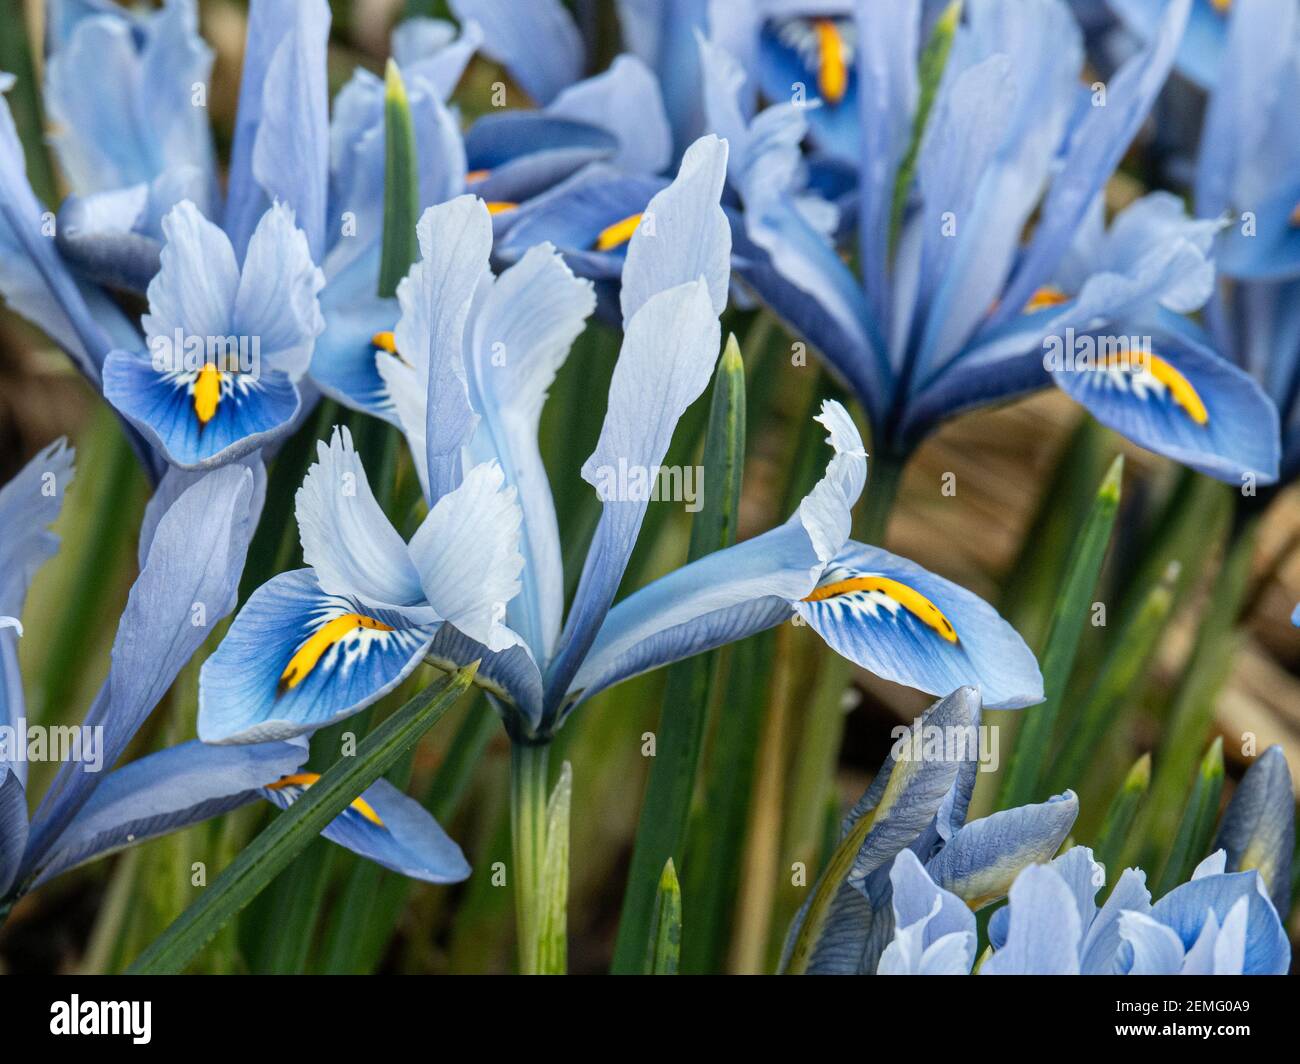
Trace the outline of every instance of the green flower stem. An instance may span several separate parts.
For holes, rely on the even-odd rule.
[[[546,894],[545,867],[547,824],[547,775],[549,744],[531,745],[515,742],[511,749],[511,818],[514,866],[512,870],[515,890],[519,968],[521,974],[550,974],[543,970],[541,953],[544,909]]]

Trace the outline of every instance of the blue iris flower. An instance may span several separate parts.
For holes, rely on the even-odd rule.
[[[1042,700],[1042,682],[1035,660],[1017,634],[981,599],[903,559],[850,539],[851,509],[865,487],[867,461],[859,433],[842,407],[828,402],[819,416],[833,452],[823,478],[785,525],[678,570],[614,604],[676,422],[709,383],[720,347],[719,315],[727,300],[731,228],[719,203],[727,166],[727,144],[709,136],[688,149],[674,183],[652,197],[624,255],[620,295],[625,334],[599,442],[581,472],[601,498],[602,511],[567,618],[564,611],[562,551],[548,479],[538,451],[537,428],[547,390],[596,303],[590,282],[576,277],[553,247],[538,244],[497,277],[489,271],[493,225],[484,202],[468,195],[426,211],[418,226],[422,258],[397,290],[403,312],[395,331],[394,353],[379,355],[378,368],[389,388],[433,513],[465,488],[474,469],[499,468],[518,495],[522,516],[518,595],[496,594],[505,627],[495,645],[458,623],[441,625],[427,646],[411,645],[408,654],[449,665],[481,658],[478,677],[502,706],[512,736],[531,742],[548,739],[577,704],[624,679],[799,617],[842,654],[887,678],[938,693],[964,683],[981,683],[991,704],[1014,709]],[[225,645],[206,666],[200,735],[221,741],[250,737],[274,704],[280,658],[255,677]],[[461,562],[448,581],[489,581],[493,568]],[[350,694],[313,701],[316,716],[358,705]],[[279,618],[283,659],[297,653],[300,637]],[[265,645],[270,621],[246,639]],[[400,559],[400,540],[381,552]],[[364,544],[337,545],[341,555]],[[226,643],[241,632],[242,613]]]
[[[871,974],[885,963],[881,956],[895,934],[895,909],[902,912],[901,929],[929,914],[940,898],[943,911],[934,913],[934,923],[918,934],[920,954],[946,935],[960,932],[962,937],[943,946],[943,965],[969,971],[975,949],[973,912],[1004,898],[1022,868],[1051,859],[1067,836],[1079,811],[1077,797],[1069,791],[1038,804],[1001,811],[967,822],[967,814],[980,767],[981,692],[962,686],[930,707],[897,743],[871,785],[844,820],[841,833],[846,837],[865,816],[871,822],[845,882],[835,891],[820,934],[811,951],[806,970],[814,974]],[[792,946],[806,916],[807,905],[796,918],[789,940]],[[905,941],[910,966],[915,966],[918,943]],[[897,877],[904,877],[903,895],[896,897]]]
[[[0,713],[7,740],[0,751],[0,904],[69,869],[137,842],[175,831],[261,798],[283,807],[294,800],[318,778],[300,770],[309,753],[305,739],[218,749],[193,740],[115,767],[130,743],[190,657],[235,604],[239,574],[266,490],[260,462],[236,463],[204,474],[169,470],[147,507],[139,545],[140,574],[132,588],[113,645],[109,674],[86,715],[79,739],[29,822],[27,807],[26,721],[17,654],[18,621],[31,577],[59,544],[47,527],[57,516],[72,473],[72,452],[60,442],[43,451],[0,491],[0,522],[7,532],[0,553]],[[424,809],[381,780],[366,790],[322,834],[396,871],[437,882],[460,881],[470,872],[461,852]]]
[[[976,911],[1009,896],[1010,904],[994,912],[988,926],[993,952],[978,965],[981,974],[1237,974],[1286,972],[1291,954],[1281,921],[1287,910],[1294,835],[1294,805],[1289,772],[1279,747],[1268,749],[1247,772],[1224,816],[1213,852],[1195,871],[1190,881],[1153,903],[1141,869],[1125,869],[1101,907],[1094,900],[1107,875],[1086,847],[1074,847],[1055,857],[1073,826],[1079,804],[1071,791],[1040,804],[1005,810],[967,823],[966,814],[979,770],[980,699],[973,689],[960,689],[930,708],[899,743],[842,826],[845,836],[865,817],[872,817],[848,877],[835,893],[807,971],[826,974],[969,974],[976,961]],[[795,919],[792,944],[808,907]]]
[[[1264,0],[1260,3],[1236,5],[1230,18],[1223,72],[1207,107],[1196,176],[1196,207],[1201,216],[1227,220],[1214,251],[1225,279],[1207,308],[1207,319],[1216,343],[1260,384],[1279,408],[1282,430],[1281,482],[1292,482],[1300,472],[1300,131],[1294,119],[1293,101],[1300,90],[1300,10],[1285,0]]]
[[[12,306],[49,332],[126,419],[150,474],[160,476],[163,461],[188,468],[206,468],[239,459],[287,434],[315,396],[302,380],[321,322],[316,300],[324,241],[329,148],[325,50],[330,14],[322,0],[291,5],[259,0],[252,7],[226,202],[220,203],[204,114],[210,53],[198,36],[192,0],[172,0],[157,12],[138,14],[108,3],[60,3],[51,9],[47,96],[60,127],[53,142],[75,192],[55,222],[39,203],[25,180],[22,151],[6,106],[0,120],[0,183],[5,189],[0,242],[16,256],[0,274],[0,289]],[[150,307],[139,329],[99,287],[148,293]]]
[[[972,406],[1016,396],[1055,381],[1103,421],[1141,444],[1226,481],[1249,474],[1264,482],[1277,476],[1276,411],[1254,382],[1225,360],[1180,316],[1198,308],[1211,294],[1210,226],[1183,216],[1167,196],[1148,197],[1103,229],[1097,198],[1164,81],[1187,15],[1188,0],[1171,2],[1151,47],[1129,59],[1097,96],[1078,85],[1083,49],[1071,12],[1060,0],[975,0],[967,5],[916,156],[913,179],[895,192],[911,138],[918,91],[915,57],[922,12],[918,0],[859,9],[863,152],[858,209],[861,282],[819,232],[789,182],[770,179],[783,167],[766,165],[762,154],[732,181],[745,206],[737,221],[738,272],[782,319],[822,352],[867,407],[878,450],[904,458],[941,419]],[[705,62],[706,100],[712,116],[736,113],[733,82],[721,62]],[[1036,212],[1032,235],[1022,247],[1021,235]]]

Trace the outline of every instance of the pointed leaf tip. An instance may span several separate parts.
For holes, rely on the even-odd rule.
[[[1124,466],[1124,455],[1120,454],[1115,457],[1108,469],[1098,492],[1098,498],[1117,503],[1121,496],[1122,477]]]

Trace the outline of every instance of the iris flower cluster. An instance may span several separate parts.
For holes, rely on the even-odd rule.
[[[619,0],[620,52],[597,74],[593,46],[560,0],[451,0],[459,25],[417,17],[393,30],[387,77],[359,68],[331,100],[326,72],[331,10],[324,0],[253,0],[227,167],[206,120],[213,53],[199,34],[196,0],[133,11],[109,0],[49,0],[43,95],[67,198],[47,207],[33,192],[10,103],[0,100],[0,291],[10,308],[47,332],[116,415],[153,490],[138,537],[138,573],[116,631],[109,671],[84,720],[104,734],[104,775],[67,760],[30,817],[25,762],[0,752],[0,909],[69,868],[261,799],[286,811],[321,778],[306,769],[312,735],[386,698],[421,672],[473,666],[522,767],[538,763],[577,707],[627,680],[792,622],[812,628],[832,653],[878,677],[939,697],[920,723],[973,735],[984,709],[1033,711],[1046,695],[1037,659],[1021,637],[982,597],[853,533],[875,462],[895,469],[947,418],[1054,384],[1130,442],[1232,485],[1293,481],[1300,468],[1300,130],[1290,114],[1300,82],[1300,12],[1291,0],[1111,2],[1094,20],[1063,0]],[[847,865],[832,859],[790,929],[783,965],[792,971],[874,973],[1248,973],[1285,971],[1294,820],[1287,762],[1272,748],[1246,774],[1192,880],[1153,900],[1141,870],[1125,869],[1098,906],[1108,870],[1068,839],[1080,807],[1074,792],[967,820],[979,766],[974,758],[889,758],[842,824]],[[627,588],[650,497],[625,488],[626,473],[658,473],[684,414],[716,377],[728,314],[768,314],[817,351],[847,400],[825,399],[812,417],[825,439],[819,477],[782,523]],[[397,521],[347,425],[330,426],[292,500],[302,564],[238,596],[250,543],[266,508],[267,467],[325,399],[400,436],[419,493],[409,519]],[[17,651],[27,586],[58,545],[50,530],[73,474],[73,451],[61,442],[44,450],[0,491],[0,724],[25,718]],[[445,884],[471,875],[464,854],[421,804],[382,778],[357,796],[322,832],[331,840],[406,876]],[[1176,69],[1208,92],[1191,210],[1172,192],[1151,192],[1110,213],[1104,192]],[[580,469],[544,462],[539,430],[550,390],[591,319],[621,334],[600,429]],[[186,668],[197,670],[197,738],[132,759],[133,740]],[[477,54],[498,63],[534,105],[463,117],[453,94]],[[598,505],[589,544],[563,542],[551,478],[579,475]],[[395,187],[409,181],[409,254],[394,271]],[[546,798],[515,791],[516,859],[522,826]],[[988,921],[988,951],[977,958],[976,912],[1009,899]],[[520,895],[521,939],[528,936],[536,899]],[[1085,78],[1088,58],[1111,70],[1104,84]],[[580,558],[576,585],[566,593],[565,557]]]

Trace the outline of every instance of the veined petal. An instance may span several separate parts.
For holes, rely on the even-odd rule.
[[[470,468],[460,485],[437,500],[411,540],[410,554],[428,601],[441,619],[453,625],[465,635],[495,651],[506,650],[520,638],[504,624],[510,602],[519,592],[524,559],[519,550],[522,514],[516,501],[516,488],[506,485],[502,468],[494,462]]]
[[[1276,480],[1281,460],[1277,410],[1258,385],[1234,365],[1212,353],[1189,332],[1152,331],[1149,350],[1131,350],[1126,339],[1085,337],[1092,345],[1091,357],[1085,346],[1069,361],[1058,360],[1052,367],[1056,383],[1102,422],[1134,442],[1222,481],[1239,484],[1247,474],[1266,484]]]
[[[862,492],[868,463],[860,435],[846,411],[835,401],[826,401],[817,420],[827,428],[834,453],[824,476],[785,525],[686,565],[638,590],[610,609],[571,688],[585,697],[638,673],[735,640],[788,619],[792,603],[810,592],[827,563],[842,549],[851,529],[851,509]]]
[[[1139,869],[1127,868],[1122,873],[1103,905],[1086,929],[1081,951],[1081,970],[1083,974],[1113,974],[1122,969],[1122,959],[1118,956],[1123,936],[1120,924],[1121,916],[1130,913],[1148,914],[1150,910],[1150,894],[1146,887],[1146,874]],[[992,940],[993,926],[990,922],[990,936]]]
[[[1176,932],[1190,955],[1211,915],[1220,927],[1238,900],[1247,899],[1246,944],[1242,974],[1284,974],[1289,968],[1291,950],[1279,917],[1264,891],[1258,872],[1251,871],[1199,878],[1177,887],[1154,904],[1150,915]]]
[[[1236,790],[1221,823],[1214,845],[1215,851],[1226,851],[1227,867],[1234,872],[1257,870],[1279,915],[1284,919],[1290,908],[1291,870],[1295,839],[1294,798],[1290,773],[1282,748],[1276,745],[1267,749],[1250,768]]]
[[[194,740],[146,756],[108,773],[41,862],[36,883],[42,883],[74,867],[132,845],[191,826],[257,799],[263,786],[297,769],[308,757],[304,744],[276,742],[217,748]]]
[[[1072,892],[1059,872],[1047,865],[1032,864],[1022,870],[1010,889],[1010,922],[1006,943],[982,964],[980,975],[1068,975],[1079,973],[1079,953],[1082,931],[1079,915]]]
[[[296,380],[306,372],[315,340],[325,326],[316,295],[326,283],[323,273],[313,264],[304,233],[294,225],[293,209],[278,203],[262,216],[248,244],[233,303],[230,332],[236,336],[258,337],[262,364]]]
[[[1004,896],[1022,870],[1031,865],[1050,860],[1065,839],[1077,816],[1079,803],[1073,792],[1068,791],[1044,803],[1003,810],[971,822],[960,829],[928,864],[927,870],[936,884],[959,895],[975,910]],[[1058,875],[1064,883],[1066,879],[1058,868]]]
[[[462,24],[473,22],[481,26],[483,37],[482,52],[505,67],[524,90],[539,104],[547,104],[563,89],[579,80],[584,60],[582,37],[569,12],[559,0],[533,0],[525,6],[505,0],[451,0],[450,8]]]
[[[619,469],[635,471],[643,481],[662,464],[679,417],[707,386],[720,349],[720,327],[707,282],[702,279],[653,295],[629,322],[610,386],[608,408],[596,449],[583,465],[582,478],[595,488],[602,501],[602,513],[587,556],[557,654],[547,673],[547,700],[562,698],[585,657],[612,602],[627,565],[650,500],[635,491],[618,491]]]
[[[385,342],[400,314],[400,307],[395,299],[380,297],[376,294],[380,251],[379,245],[375,245],[363,254],[346,262],[338,273],[330,277],[319,299],[324,327],[311,353],[310,378],[323,392],[349,408],[363,411],[402,427],[387,385],[380,373],[379,364],[386,360],[401,360],[394,343],[392,351],[376,343],[377,338]]]
[[[544,245],[530,249],[518,263],[505,270],[486,290],[472,322],[470,380],[473,405],[483,416],[469,449],[475,461],[499,460],[507,483],[516,488],[523,515],[519,548],[525,559],[521,594],[512,601],[506,618],[543,660],[550,654],[559,635],[563,605],[563,569],[555,511],[549,481],[538,447],[538,425],[547,393],[574,340],[581,333],[596,301],[591,283],[576,277],[552,247]]]
[[[969,974],[974,961],[976,942],[974,913],[960,898],[936,885],[911,850],[905,849],[895,858],[890,873],[894,919],[896,930],[895,940],[882,953],[878,968],[879,974]]]
[[[1150,916],[1140,912],[1124,911],[1117,915],[1117,935],[1121,943],[1121,950],[1116,962],[1126,975],[1175,975],[1180,973],[1184,957],[1184,948],[1176,933]]]
[[[583,121],[552,116],[548,111],[506,111],[488,113],[476,120],[464,137],[472,191],[488,202],[521,204],[550,189],[596,160],[609,161],[619,150],[619,139],[610,131]]]
[[[672,134],[664,108],[658,80],[644,62],[630,54],[616,57],[605,72],[577,83],[561,91],[546,108],[547,115],[583,123],[609,132],[616,138],[617,150],[608,161],[629,173],[658,174],[667,168],[672,158]]]
[[[255,479],[252,471],[239,465],[211,471],[183,490],[155,526],[146,559],[128,597],[114,641],[109,675],[86,716],[86,726],[103,728],[100,754],[104,765],[115,765],[134,735],[174,681],[177,674],[220,621],[235,607],[239,579],[252,533],[251,507],[254,501]],[[33,819],[33,836],[23,863],[28,872],[83,805],[102,777],[74,760],[65,762]]]
[[[413,367],[416,386],[425,391],[425,405],[420,418],[399,399],[398,412],[405,426],[409,417],[423,430],[429,502],[435,502],[458,484],[461,473],[461,449],[473,433],[478,416],[470,405],[464,356],[465,332],[475,292],[484,277],[492,244],[491,219],[484,204],[470,195],[425,210],[417,226],[422,258],[398,287],[398,299],[403,311],[395,331],[397,350]],[[379,367],[395,399],[400,367],[384,361]]]
[[[715,315],[726,307],[730,280],[731,228],[719,203],[727,172],[728,143],[710,135],[695,142],[686,152],[674,182],[650,200],[629,242],[622,274],[621,305],[625,331],[636,313],[656,294],[702,279],[706,282]]]
[[[290,205],[305,233],[313,260],[323,258],[329,154],[328,92],[324,59],[332,14],[324,0],[306,0],[292,5],[256,0],[251,6],[231,164],[225,227],[240,252],[245,247],[260,217],[276,200]]]
[[[407,876],[435,883],[459,882],[469,876],[471,869],[461,850],[422,805],[407,796],[385,780],[381,779],[371,785],[321,832],[324,837],[391,870]],[[291,775],[263,789],[263,796],[282,808],[288,808],[319,778],[310,772]]]
[[[540,722],[542,715],[542,678],[540,670],[527,645],[520,642],[500,652],[493,652],[483,645],[467,637],[451,624],[444,624],[439,627],[425,659],[429,664],[451,671],[474,662],[480,662],[473,682],[492,696],[497,707],[507,709],[503,716],[508,727],[514,725],[517,713],[532,729]]]
[[[980,687],[986,708],[1016,709],[1042,701],[1042,679],[1035,659],[1018,634],[983,599],[913,563],[877,548],[850,541],[821,577],[817,587],[794,606],[797,612],[839,653],[879,676],[935,694],[966,684]]]
[[[432,640],[437,624],[418,626],[396,611],[370,609],[353,598],[325,593],[309,568],[280,574],[254,592],[235,619],[218,649],[205,661],[200,674],[198,733],[203,742],[225,744],[284,739],[318,729],[354,714],[392,690],[416,668]]]
[[[312,465],[294,500],[305,562],[312,569],[323,592],[333,596],[352,596],[374,610],[420,607],[425,601],[418,571],[402,538],[389,521],[373,496],[362,464],[347,427],[336,427],[329,443],[317,442],[318,462]],[[439,618],[431,611],[424,615],[410,612],[411,619],[431,623]]]

